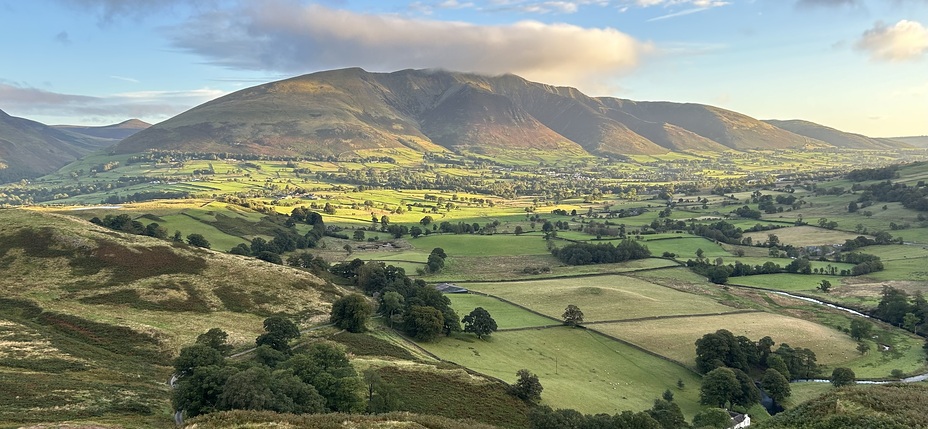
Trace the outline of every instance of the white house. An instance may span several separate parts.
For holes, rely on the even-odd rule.
[[[751,422],[749,415],[732,412],[729,412],[731,419],[731,429],[739,429],[746,428],[750,426]]]

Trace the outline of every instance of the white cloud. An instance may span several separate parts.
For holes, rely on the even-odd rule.
[[[651,46],[612,28],[586,28],[565,24],[548,24],[532,21],[524,21],[507,25],[482,25],[393,16],[363,14],[316,5],[303,6],[291,2],[273,1],[238,10],[205,14],[172,29],[170,34],[176,47],[203,56],[211,63],[234,69],[260,70],[293,73],[302,73],[326,69],[357,66],[379,71],[390,71],[408,68],[436,68],[492,74],[515,73],[527,78],[551,83],[582,86],[593,81],[611,78],[636,66],[641,55],[651,50]]]
[[[870,55],[871,60],[897,62],[917,59],[928,53],[928,28],[915,21],[902,20],[894,25],[888,26],[881,22],[876,23],[873,28],[864,32],[861,38],[855,44],[856,49],[866,52]]]

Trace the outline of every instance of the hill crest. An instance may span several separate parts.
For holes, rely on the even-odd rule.
[[[739,113],[712,106],[688,103],[643,102],[607,97],[590,97],[576,89],[531,82],[515,75],[487,76],[438,70],[404,70],[391,73],[372,73],[356,68],[319,72],[247,88],[206,103],[125,139],[113,149],[118,153],[133,153],[154,150],[237,153],[282,156],[335,156],[367,149],[410,147],[421,152],[453,150],[491,155],[512,150],[530,155],[535,151],[572,155],[616,156],[667,153],[673,151],[710,151],[831,147],[827,142],[786,130]]]

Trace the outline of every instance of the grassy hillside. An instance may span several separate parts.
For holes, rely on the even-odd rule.
[[[876,428],[899,429],[928,427],[928,418],[924,412],[924,405],[928,399],[928,385],[921,383],[904,385],[900,384],[877,386],[853,386],[833,390],[794,409],[778,415],[771,419],[758,425],[762,429],[777,429],[781,428],[802,429],[810,428],[821,429],[865,429]]]
[[[5,208],[0,211],[0,266],[4,278],[0,290],[0,427],[52,421],[79,420],[150,427],[170,426],[169,392],[165,383],[171,372],[169,364],[179,348],[214,326],[227,331],[235,347],[248,347],[261,332],[261,321],[269,314],[288,314],[305,325],[324,320],[332,301],[344,292],[307,273],[266,263],[145,237],[124,235],[71,217]]]

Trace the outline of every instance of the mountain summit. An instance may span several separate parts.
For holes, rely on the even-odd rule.
[[[116,153],[133,153],[154,150],[239,153],[279,156],[336,156],[368,149],[405,147],[424,152],[446,151],[492,155],[500,153],[592,154],[606,157],[642,154],[657,154],[675,151],[713,151],[832,146],[822,140],[795,133],[738,113],[707,105],[660,102],[640,102],[608,97],[589,97],[576,89],[531,82],[514,75],[489,76],[433,70],[406,70],[389,73],[373,73],[356,68],[320,72],[248,88],[206,103],[126,138],[115,147]]]

